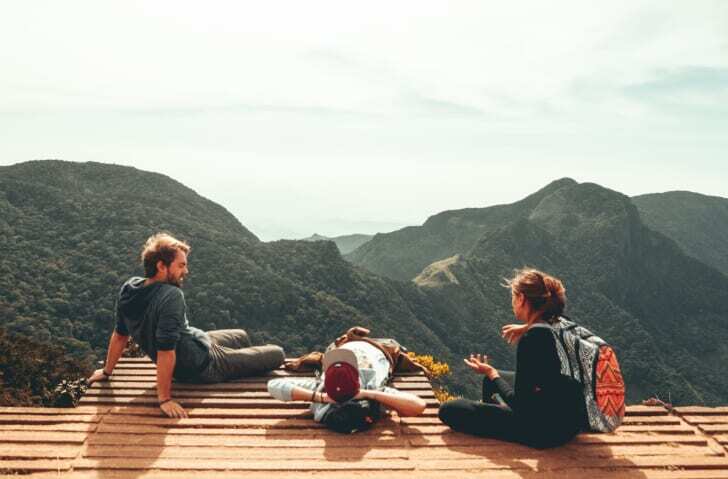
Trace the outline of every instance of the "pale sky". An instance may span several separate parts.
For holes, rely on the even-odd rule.
[[[482,1],[250,2],[154,1],[86,2],[54,0],[0,3],[0,165],[50,158],[122,164],[168,175],[227,208],[263,240],[385,231],[421,222],[442,210],[512,202],[561,177],[595,182],[630,195],[679,189],[728,197],[728,1],[522,2]]]

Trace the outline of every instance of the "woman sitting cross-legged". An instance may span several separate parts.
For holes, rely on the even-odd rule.
[[[560,280],[534,269],[522,269],[506,284],[511,288],[513,314],[524,325],[508,325],[503,328],[503,337],[510,343],[518,342],[516,374],[498,370],[489,363],[487,356],[472,355],[464,362],[475,372],[484,375],[483,402],[461,399],[444,403],[439,410],[439,418],[454,430],[471,434],[521,443],[532,447],[543,448],[558,446],[569,441],[580,431],[589,428],[582,384],[563,373],[555,337],[550,327],[534,327],[535,325],[556,324],[560,321],[565,304],[565,290]]]

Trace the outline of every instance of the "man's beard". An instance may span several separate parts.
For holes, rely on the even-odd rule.
[[[182,287],[182,276],[176,278],[171,275],[169,271],[167,274],[166,281],[169,285],[170,284],[174,285],[180,288]]]

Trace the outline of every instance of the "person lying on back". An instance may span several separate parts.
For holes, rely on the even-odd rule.
[[[352,328],[349,332],[337,341],[338,346],[332,345],[321,359],[321,353],[312,353],[321,364],[323,373],[317,378],[279,378],[268,381],[268,391],[274,398],[284,401],[310,401],[314,420],[326,424],[329,428],[341,432],[353,432],[365,429],[372,425],[381,416],[381,407],[395,411],[401,416],[416,416],[422,413],[426,407],[425,401],[418,396],[387,386],[397,365],[403,362],[394,357],[374,340],[365,337],[368,331],[362,328]]]

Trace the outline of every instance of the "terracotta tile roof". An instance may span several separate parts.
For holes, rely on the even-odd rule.
[[[147,359],[123,359],[110,382],[94,385],[76,409],[27,408],[15,407],[0,408],[0,474],[30,474],[34,477],[145,478],[167,477],[200,479],[204,477],[327,478],[337,477],[394,478],[530,477],[589,478],[613,477],[698,478],[728,478],[728,408],[683,407],[670,412],[663,407],[629,406],[625,423],[615,434],[580,434],[572,443],[557,449],[541,451],[494,440],[478,438],[452,432],[437,420],[437,406],[429,382],[421,375],[400,375],[395,378],[395,386],[417,393],[429,401],[424,416],[402,419],[395,414],[381,421],[370,431],[347,436],[332,432],[312,421],[305,402],[283,403],[269,397],[264,386],[268,378],[289,374],[279,370],[266,377],[250,378],[231,383],[210,385],[174,385],[174,393],[191,415],[186,419],[163,418],[156,405],[155,368]]]

